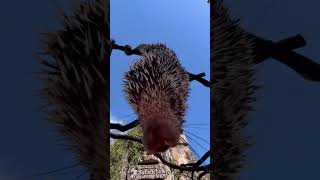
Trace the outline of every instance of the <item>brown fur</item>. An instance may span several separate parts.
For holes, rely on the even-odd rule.
[[[137,48],[142,54],[140,59],[131,65],[129,71],[124,74],[124,83],[123,85],[126,98],[141,121],[142,130],[146,131],[146,126],[159,123],[165,128],[172,127],[174,132],[177,137],[182,131],[182,125],[184,121],[185,112],[187,107],[187,100],[189,93],[189,76],[186,70],[181,65],[174,52],[162,44],[155,44],[149,45],[143,44]],[[146,140],[147,133],[145,133],[143,140]]]

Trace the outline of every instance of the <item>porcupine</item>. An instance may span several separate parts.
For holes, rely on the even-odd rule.
[[[189,92],[189,74],[182,66],[175,53],[163,44],[157,43],[159,44],[143,44],[135,48],[140,51],[141,55],[140,59],[131,65],[129,71],[124,73],[124,80],[123,87],[126,98],[139,118],[143,134],[142,141],[145,148],[149,153],[163,152],[169,148],[177,145],[182,130]]]
[[[211,112],[211,117],[213,117],[210,128],[211,146],[213,150],[211,156],[212,167],[210,176],[216,180],[229,180],[236,179],[245,162],[246,152],[248,141],[243,134],[243,130],[247,123],[247,116],[250,110],[252,110],[251,104],[254,99],[253,94],[256,88],[253,84],[254,80],[254,68],[255,68],[252,39],[249,34],[242,30],[237,21],[230,17],[228,9],[223,7],[222,0],[211,1],[211,22],[210,43],[213,45],[210,47],[211,55],[211,75],[210,80],[213,84],[211,90],[211,105],[216,110]]]
[[[107,86],[109,85],[109,63],[108,59],[110,55],[109,36],[109,4],[104,0],[86,0],[82,1],[78,1],[79,5],[70,15],[63,14],[63,23],[61,29],[57,31],[45,33],[43,37],[43,45],[42,49],[46,56],[41,57],[41,72],[44,87],[40,93],[45,102],[45,111],[48,115],[49,120],[54,123],[65,140],[66,144],[73,152],[80,164],[84,166],[90,175],[90,180],[104,180],[109,179],[109,154],[109,144],[107,136],[108,128],[107,117],[109,117],[107,103],[109,100],[109,94]]]

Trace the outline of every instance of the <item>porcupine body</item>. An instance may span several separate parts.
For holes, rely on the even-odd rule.
[[[163,44],[150,44],[152,45],[143,44],[136,48],[142,53],[140,59],[131,65],[129,71],[124,74],[124,82],[123,87],[126,98],[133,109],[140,119],[143,135],[143,143],[146,149],[151,153],[162,152],[169,148],[174,146],[178,143],[187,106],[187,101],[189,93],[189,73],[183,68],[174,52],[168,48]]]
[[[244,164],[248,145],[248,141],[243,132],[247,122],[247,115],[252,109],[251,104],[254,100],[253,94],[256,88],[253,84],[254,82],[254,64],[253,45],[252,40],[245,31],[242,30],[237,21],[231,18],[228,10],[223,5],[222,0],[219,0],[211,2],[211,54],[212,63],[211,64],[211,81],[213,84],[211,94],[211,105],[215,104],[215,114],[211,114],[213,121],[211,124],[211,133],[213,153],[212,162],[213,167],[212,172],[213,179],[218,180],[228,180],[237,179],[240,171]]]
[[[42,67],[42,77],[44,85],[41,94],[45,102],[45,111],[48,115],[49,120],[55,124],[57,129],[66,141],[66,145],[74,152],[78,161],[87,169],[90,176],[90,180],[104,180],[109,179],[109,173],[108,169],[109,163],[108,155],[109,151],[109,138],[107,138],[108,128],[107,118],[108,112],[107,102],[109,101],[107,84],[108,86],[110,80],[106,77],[109,72],[109,64],[108,60],[110,55],[109,36],[109,4],[102,0],[87,0],[79,2],[79,7],[70,15],[63,15],[63,25],[61,30],[44,34],[43,50],[45,54],[41,61]]]

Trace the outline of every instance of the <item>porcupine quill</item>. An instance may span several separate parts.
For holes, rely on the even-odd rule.
[[[183,68],[174,52],[168,48],[163,44],[143,44],[136,48],[141,54],[140,59],[132,64],[128,72],[125,72],[124,77],[123,89],[127,100],[139,118],[143,133],[142,140],[145,149],[150,153],[162,152],[177,145],[180,135],[182,132],[182,125],[184,121],[185,112],[187,107],[187,100],[190,88],[189,85],[189,73]]]
[[[252,38],[238,26],[238,21],[231,18],[227,8],[223,7],[222,1],[211,1],[211,27],[210,38],[211,48],[211,82],[213,83],[211,91],[211,105],[215,105],[216,111],[211,114],[213,118],[210,129],[211,133],[212,151],[211,163],[212,161],[211,177],[215,180],[231,180],[237,178],[244,164],[246,156],[246,151],[249,143],[247,139],[243,134],[243,130],[247,123],[247,115],[252,109],[251,104],[254,100],[253,95],[257,87],[253,85],[254,79],[254,59]]]
[[[44,34],[42,51],[46,54],[41,59],[42,68],[41,75],[44,85],[41,95],[45,102],[44,110],[48,115],[49,120],[55,124],[57,129],[64,138],[67,146],[73,151],[81,164],[86,167],[90,174],[90,180],[104,180],[108,179],[109,175],[108,167],[109,163],[108,155],[109,151],[108,147],[109,141],[107,137],[108,129],[107,117],[108,113],[107,103],[109,99],[107,90],[109,67],[108,59],[110,55],[109,36],[109,4],[103,0],[87,0],[81,2],[77,9],[70,15],[63,14],[63,26],[61,30]]]

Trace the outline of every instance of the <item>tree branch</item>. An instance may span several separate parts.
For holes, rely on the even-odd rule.
[[[210,81],[208,81],[208,80],[201,78],[205,76],[205,73],[195,74],[193,74],[189,72],[189,81],[197,80],[195,81],[197,81],[206,87],[210,87]]]
[[[189,166],[195,166],[199,167],[208,157],[209,159],[210,154],[210,150],[206,153],[195,163],[182,164],[180,165],[186,167]]]
[[[297,34],[297,35],[289,37],[289,38],[284,39],[277,42],[275,43],[278,45],[291,50],[300,48],[306,46],[306,42],[302,35],[301,34]]]
[[[286,65],[295,71],[303,77],[308,80],[313,81],[320,81],[320,64],[315,62],[315,61],[291,50],[297,48],[307,45],[304,39],[301,35],[297,35],[277,42],[276,43],[272,41],[261,38],[254,35],[250,35],[254,38],[254,46],[255,62],[258,63],[262,62],[269,58],[272,58]]]
[[[110,123],[110,129],[115,129],[119,131],[124,132],[129,130],[139,125],[140,122],[139,119],[137,119],[133,121],[128,124],[124,125],[115,123]]]
[[[110,138],[117,139],[129,140],[132,141],[142,144],[142,140],[137,138],[126,135],[125,135],[110,133]]]
[[[120,50],[124,52],[125,52],[126,55],[141,55],[141,52],[140,51],[136,49],[132,49],[129,45],[121,46],[116,44],[115,40],[111,40],[111,50],[115,49]]]
[[[182,171],[191,171],[189,172],[196,171],[204,171],[208,168],[206,166],[194,167],[186,167],[173,164],[167,161],[159,154],[154,154],[154,156],[158,157],[161,161],[164,164],[171,168],[176,169]]]
[[[273,51],[271,46],[274,44],[276,44],[286,49],[291,50],[303,47],[306,45],[306,42],[302,36],[298,34],[299,35],[292,36],[288,38],[275,42],[250,34],[249,36],[251,36],[254,40],[253,39],[254,45],[255,63],[257,63],[257,64],[266,60],[267,59],[272,57],[272,51]]]

